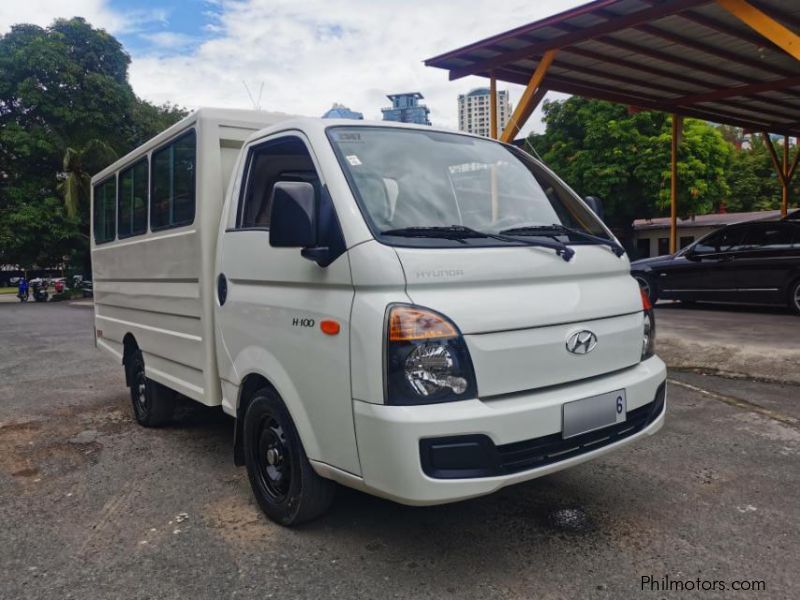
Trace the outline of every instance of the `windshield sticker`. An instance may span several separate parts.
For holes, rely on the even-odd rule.
[[[352,132],[342,132],[334,134],[338,142],[347,142],[351,143],[356,142],[361,142],[361,134]]]
[[[351,165],[354,166],[360,166],[362,163],[358,157],[357,155],[347,155],[346,158]]]

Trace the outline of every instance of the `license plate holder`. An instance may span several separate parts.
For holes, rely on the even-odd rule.
[[[625,389],[614,391],[577,400],[566,403],[562,406],[562,438],[566,439],[626,421],[627,406]]]

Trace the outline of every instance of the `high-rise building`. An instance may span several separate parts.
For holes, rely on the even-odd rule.
[[[458,96],[459,124],[459,130],[488,137],[490,136],[490,88],[476,88],[467,93]],[[499,137],[511,116],[511,107],[507,90],[499,90],[497,94],[497,131]]]
[[[430,110],[425,104],[419,104],[419,100],[425,97],[419,92],[410,92],[412,93],[393,94],[386,96],[393,102],[391,107],[381,109],[383,114],[383,120],[428,125],[432,125],[428,117]]]
[[[339,103],[334,103],[328,111],[322,115],[322,118],[329,118],[334,119],[339,118],[346,119],[363,120],[363,114],[359,112],[353,111],[347,107]]]

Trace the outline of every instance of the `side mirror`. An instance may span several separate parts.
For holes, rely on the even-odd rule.
[[[270,245],[274,247],[288,247],[301,248],[301,256],[315,262],[322,267],[328,266],[337,255],[332,255],[330,247],[318,245],[318,218],[314,186],[307,182],[277,182],[273,189],[273,197],[270,213]]]
[[[685,251],[682,256],[688,260],[695,261],[696,261],[700,260],[701,256],[701,254],[696,252],[693,248]]]
[[[598,217],[603,221],[604,215],[604,210],[602,201],[600,198],[593,196],[588,196],[584,198],[584,200]]]
[[[274,185],[272,202],[270,214],[270,233],[269,237],[270,245],[274,247],[292,247],[307,248],[316,246],[317,240],[317,218],[313,185],[307,182],[279,182]]]

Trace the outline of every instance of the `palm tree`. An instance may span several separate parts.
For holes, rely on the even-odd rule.
[[[63,158],[63,169],[58,186],[59,192],[63,195],[66,212],[72,218],[79,217],[83,205],[88,209],[91,187],[91,173],[98,171],[115,161],[118,156],[114,149],[104,141],[97,139],[91,139],[82,149],[78,150],[68,147]]]

